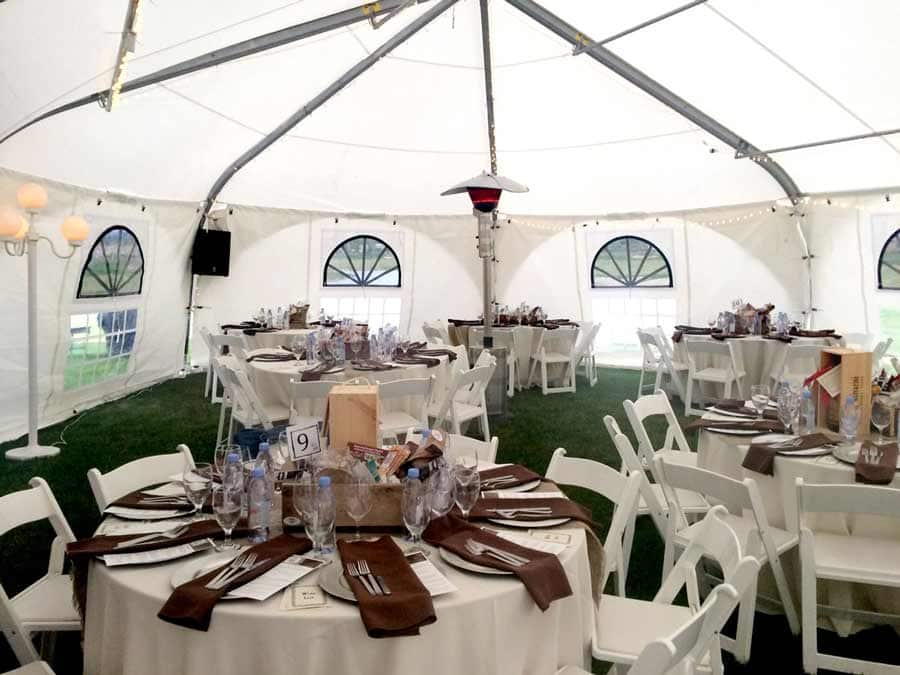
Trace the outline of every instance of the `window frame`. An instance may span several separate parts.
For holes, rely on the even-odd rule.
[[[884,257],[890,244],[895,240],[900,244],[900,227],[886,239],[880,251],[878,258],[876,267],[877,275],[878,289],[886,291],[900,291],[900,285],[896,286],[885,286],[883,282],[882,273],[882,266],[889,264],[884,261]],[[891,265],[892,269],[900,275],[900,270],[896,269]]]
[[[325,261],[322,273],[322,288],[335,290],[358,289],[376,290],[401,289],[403,277],[402,268],[399,257],[391,245],[379,237],[369,234],[357,234],[343,240],[332,249]],[[363,283],[343,284],[332,284],[327,281],[329,267],[334,256],[344,249],[347,244],[358,239],[370,239],[384,246],[384,250],[375,263],[375,264],[387,253],[393,256],[397,266],[397,284],[368,284],[364,278]],[[379,277],[386,275],[394,270],[382,273]],[[335,270],[343,274],[335,265]]]
[[[609,290],[664,289],[674,289],[674,278],[671,264],[662,249],[651,241],[643,237],[631,234],[626,234],[609,239],[598,249],[591,262],[590,275],[591,289],[603,291]],[[656,251],[664,263],[668,277],[668,283],[648,285],[629,283],[620,283],[616,286],[597,285],[595,278],[598,257],[607,250],[609,246],[622,240],[634,240],[645,244],[649,247],[648,252]],[[615,260],[608,254],[611,259]]]
[[[66,357],[63,367],[63,390],[67,392],[84,390],[131,376],[140,333],[143,309],[139,304],[131,304],[127,307],[111,308],[73,309],[68,318]],[[92,317],[96,316],[98,326],[102,332],[95,335],[89,334],[82,338],[73,336],[72,320],[76,317]],[[76,352],[72,349],[77,345],[83,345],[82,350],[86,355],[92,344],[97,344],[106,339],[106,351],[102,356],[96,355],[77,364],[70,364],[69,360]],[[100,379],[95,377],[97,366],[102,363],[124,363],[124,368],[120,370],[117,364],[112,374],[108,369]],[[103,326],[101,315],[111,315],[112,327],[108,332]],[[70,372],[77,375],[76,384],[70,386],[65,383],[70,376]],[[129,328],[129,315],[134,312],[134,326]],[[90,368],[91,376],[85,381],[84,374]],[[126,351],[125,344],[131,345]]]
[[[141,295],[143,287],[143,280],[146,264],[146,260],[140,240],[134,231],[125,225],[115,224],[104,229],[94,242],[90,249],[80,272],[78,285],[74,299],[84,301],[99,301]],[[106,295],[82,295],[84,280],[95,252],[105,237],[114,230],[122,230],[130,235],[134,241],[141,264],[137,291],[125,293],[110,293]]]

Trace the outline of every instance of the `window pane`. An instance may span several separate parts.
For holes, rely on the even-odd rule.
[[[384,311],[387,314],[395,314],[399,315],[401,311],[401,299],[398,297],[385,298]]]
[[[592,287],[597,288],[646,287],[672,287],[672,280],[670,268],[662,252],[650,242],[641,238],[632,236],[623,236],[609,241],[595,255],[592,265]]]
[[[336,247],[329,255],[325,263],[323,286],[362,286],[400,287],[400,265],[395,253],[391,247],[376,237],[361,235],[346,240]]]
[[[880,288],[891,290],[900,290],[900,230],[892,235],[883,251],[879,262],[880,284]]]
[[[124,376],[127,372],[128,355],[134,350],[136,337],[137,309],[73,315],[70,318],[70,341],[67,352],[64,373],[64,388],[69,389],[90,386],[112,378]],[[125,330],[126,325],[132,326],[132,330]]]
[[[135,330],[137,322],[137,309],[132,309],[127,311],[126,316],[125,330]]]
[[[92,248],[82,271],[77,296],[79,298],[90,298],[111,297],[141,293],[144,262],[142,253],[136,237],[129,229],[117,225],[106,230],[98,239]]]

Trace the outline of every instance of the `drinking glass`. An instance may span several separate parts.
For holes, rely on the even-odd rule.
[[[236,548],[231,538],[232,532],[240,519],[242,508],[242,490],[229,489],[218,485],[212,492],[212,505],[216,521],[225,534],[225,539],[217,550],[224,550]]]
[[[468,519],[469,513],[474,506],[478,499],[480,494],[480,477],[476,469],[467,467],[461,464],[454,467],[453,475],[454,477],[454,495],[455,503],[462,513],[464,519]]]
[[[304,522],[305,532],[313,543],[313,552],[320,556],[324,554],[323,547],[335,523],[335,513],[334,504],[321,499],[316,499],[314,495],[305,513]]]
[[[409,542],[416,544],[421,542],[421,534],[429,523],[431,510],[428,490],[424,489],[416,493],[410,490],[404,490],[402,495],[401,506],[403,521],[410,535]]]
[[[751,401],[754,408],[756,409],[759,419],[763,419],[763,413],[770,400],[770,385],[762,384],[751,386]]]
[[[786,433],[791,434],[795,417],[799,409],[799,394],[788,385],[786,385],[781,388],[777,401],[777,409],[779,420],[784,424]]]
[[[223,473],[227,458],[231,454],[243,455],[241,446],[234,444],[222,443],[217,445],[214,452],[214,464],[216,473],[220,475]]]
[[[294,355],[296,360],[300,361],[305,354],[306,350],[305,341],[298,337],[291,344],[291,350]]]
[[[871,423],[879,430],[879,436],[878,443],[881,444],[885,442],[884,429],[890,425],[892,409],[884,400],[877,398],[873,401],[871,413]]]
[[[199,463],[195,467],[186,469],[182,476],[182,481],[186,496],[194,508],[193,521],[200,520],[200,511],[204,503],[209,495],[212,484],[212,477],[213,473],[211,464],[206,463]]]
[[[347,494],[346,511],[355,522],[355,540],[361,540],[360,527],[360,521],[365,518],[371,510],[371,481],[366,481],[362,479],[358,479],[350,484]]]
[[[432,471],[428,480],[428,484],[430,495],[432,513],[437,517],[442,517],[448,514],[454,505],[454,478],[450,469],[445,466],[440,466]]]
[[[354,356],[354,360],[358,359],[359,354],[362,348],[362,338],[358,331],[353,330],[350,337],[350,349]]]

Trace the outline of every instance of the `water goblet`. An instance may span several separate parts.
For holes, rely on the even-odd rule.
[[[770,385],[762,384],[751,386],[751,403],[756,410],[759,419],[763,419],[763,414],[765,409],[769,403],[770,397]]]
[[[799,394],[788,385],[786,385],[781,388],[777,401],[777,412],[779,419],[785,427],[785,433],[791,434],[795,416],[799,410]]]
[[[216,486],[212,494],[212,505],[215,518],[225,535],[224,541],[216,550],[228,550],[236,547],[231,538],[233,530],[239,521],[242,510],[242,490],[229,489],[224,486]]]
[[[465,520],[468,520],[469,513],[477,501],[480,495],[480,477],[476,469],[467,467],[463,465],[459,464],[453,469],[454,483],[454,497],[456,505],[460,510]]]
[[[191,467],[186,468],[182,476],[183,487],[189,502],[194,506],[193,521],[200,520],[200,511],[210,492],[212,484],[212,477],[213,473],[211,464],[205,463],[201,463]]]
[[[877,398],[872,402],[871,419],[872,425],[878,429],[879,433],[878,444],[882,444],[885,442],[884,429],[890,425],[892,413],[892,409],[884,399]]]
[[[445,466],[439,466],[431,472],[428,481],[428,485],[430,493],[432,514],[436,517],[442,517],[448,514],[454,505],[454,478],[450,469]]]
[[[429,523],[431,508],[429,496],[429,491],[427,489],[416,492],[409,490],[404,490],[401,500],[401,510],[404,523],[409,533],[409,541],[414,544],[419,544],[421,540],[421,535]]]
[[[354,520],[355,526],[355,535],[354,540],[361,540],[360,525],[360,521],[364,519],[371,510],[371,480],[367,481],[358,477],[350,484],[347,493],[346,509],[348,514]]]

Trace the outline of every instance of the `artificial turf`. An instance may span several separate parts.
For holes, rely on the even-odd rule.
[[[41,444],[57,443],[64,428],[62,451],[58,457],[19,463],[4,460],[0,480],[0,495],[27,488],[30,477],[41,476],[47,480],[77,537],[89,536],[100,519],[85,473],[94,466],[104,472],[142,456],[173,451],[178,443],[187,443],[198,461],[212,461],[219,409],[203,397],[204,376],[195,375],[171,380],[133,395],[92,409],[76,420],[72,419],[40,431]],[[638,376],[633,370],[602,369],[598,384],[592,388],[580,378],[577,393],[542,396],[539,390],[519,391],[510,402],[508,415],[492,420],[492,433],[500,438],[498,461],[521,463],[543,474],[555,447],[564,447],[571,456],[585,457],[619,467],[618,455],[602,423],[603,415],[614,414],[623,430],[628,428],[621,402],[636,395]],[[24,526],[0,538],[0,578],[8,595],[12,595],[45,572],[50,536],[49,526]],[[730,675],[749,673],[800,673],[800,641],[789,634],[784,617],[757,615],[751,662],[743,667],[726,658],[726,672]],[[628,596],[651,600],[659,586],[663,544],[649,519],[641,518],[638,523],[627,586]],[[820,630],[820,645],[836,643],[842,653],[857,652],[896,657],[900,643],[895,632],[887,628],[865,631],[850,639],[836,641],[834,635]],[[81,673],[81,654],[76,635],[61,635],[53,665],[60,675]],[[609,523],[610,509],[603,499],[579,488],[566,488],[570,495],[592,509],[596,522]],[[4,641],[0,640],[0,672],[17,665]],[[649,429],[651,436],[661,437],[663,429],[659,423]],[[0,444],[0,452],[19,445],[20,441]],[[606,665],[595,663],[594,672],[605,673]]]

